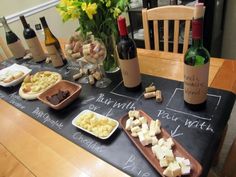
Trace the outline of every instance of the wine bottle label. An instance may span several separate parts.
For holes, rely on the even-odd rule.
[[[63,60],[61,56],[59,51],[58,51],[54,45],[49,45],[51,46],[46,46],[48,53],[51,59],[52,63],[54,67],[59,67],[64,65]]]
[[[16,59],[24,57],[26,53],[26,51],[22,44],[20,40],[17,40],[16,42],[9,44],[8,45],[8,46],[14,57],[18,58]]]
[[[207,95],[208,84],[209,66],[209,61],[208,63],[200,66],[192,66],[185,64],[184,65],[184,99],[187,103],[192,104],[200,104],[207,100]]]
[[[30,52],[32,53],[33,59],[35,62],[39,62],[45,60],[46,56],[39,41],[37,37],[33,37],[35,38],[27,39],[26,40],[26,44],[27,42]]]
[[[141,82],[141,78],[139,66],[138,59],[136,58],[131,59],[125,60],[119,59],[119,62],[121,70],[123,80],[124,84],[125,87],[132,88],[138,86]]]

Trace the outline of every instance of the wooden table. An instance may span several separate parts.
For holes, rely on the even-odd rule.
[[[126,174],[100,159],[66,139],[41,124],[4,101],[0,99],[0,106],[1,110],[0,115],[0,176],[11,176],[28,177],[32,176],[51,177],[96,176],[97,177],[111,176],[116,177],[127,176]],[[176,54],[138,49],[138,53],[141,72],[147,74],[154,75],[170,79],[183,81],[183,54]],[[236,93],[236,61],[230,60],[211,58],[209,86],[226,90]]]

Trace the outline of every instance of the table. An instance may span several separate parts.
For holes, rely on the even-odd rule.
[[[0,120],[0,174],[7,176],[13,175],[18,176],[43,176],[51,177],[58,176],[62,177],[75,176],[127,176],[127,175],[114,167],[98,158],[76,145],[41,124],[4,101],[0,100],[1,109]],[[147,74],[158,76],[175,80],[183,81],[183,55],[170,53],[151,51],[142,49],[138,49],[138,54],[141,72]],[[226,90],[236,93],[236,61],[212,58],[211,61],[210,71],[209,86]]]

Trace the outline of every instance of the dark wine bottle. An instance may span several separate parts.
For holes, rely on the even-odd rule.
[[[203,20],[205,8],[203,3],[199,3],[195,5],[194,18],[192,21],[192,45],[188,50],[185,55],[184,60],[184,100],[186,105],[191,109],[195,110],[199,110],[205,108],[206,103],[207,99],[208,81],[209,69],[210,57],[209,53],[206,48],[203,47]]]
[[[137,51],[135,43],[130,37],[129,39],[125,18],[121,16],[118,19],[118,25],[120,37],[120,41],[117,45],[118,56],[124,85],[128,90],[139,90],[141,87],[141,78],[138,60],[137,55]]]
[[[64,58],[60,44],[58,40],[53,34],[49,28],[47,23],[45,17],[41,17],[40,20],[42,24],[44,30],[45,38],[45,45],[49,55],[51,58],[52,63],[54,67],[58,67],[63,66],[66,62],[66,60]]]
[[[12,31],[8,25],[6,20],[5,17],[0,17],[0,21],[2,24],[4,28],[6,37],[6,41],[9,48],[13,55],[16,59],[19,59],[25,56],[26,52],[26,51],[21,41],[16,34]]]
[[[33,60],[36,62],[40,62],[46,59],[46,56],[41,45],[37,36],[35,32],[29,25],[26,21],[26,20],[24,16],[20,16],[20,19],[22,23],[24,28],[23,33],[23,35],[25,39],[30,51],[32,54]]]

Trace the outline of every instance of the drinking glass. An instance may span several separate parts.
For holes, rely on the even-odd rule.
[[[88,61],[90,63],[95,65],[96,66],[96,70],[101,74],[101,79],[96,82],[95,86],[99,88],[106,88],[112,81],[108,78],[106,76],[103,66],[102,66],[107,54],[106,48],[103,42],[99,39],[95,38],[94,40],[85,41],[85,45],[84,43],[83,48],[84,59]]]

